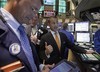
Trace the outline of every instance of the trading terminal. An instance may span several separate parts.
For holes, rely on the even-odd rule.
[[[40,9],[38,13],[38,23],[35,29],[33,26],[32,31],[33,36],[37,31],[37,28],[45,26],[46,21],[49,17],[53,16],[51,17],[57,17],[58,19],[58,23],[59,29],[62,28],[62,24],[65,23],[69,24],[68,25],[68,32],[69,30],[74,37],[74,41],[76,45],[81,46],[88,50],[90,49],[95,51],[94,44],[94,37],[95,33],[99,28],[100,30],[100,1],[98,0],[43,0],[43,4]],[[79,71],[76,72],[100,72],[100,53],[96,52],[93,54],[84,54],[76,53],[72,51],[69,48],[68,57],[68,61],[75,62],[75,63],[77,66],[79,70]],[[4,7],[7,1],[8,0],[0,0],[0,8]],[[0,67],[0,72],[2,72],[2,67]],[[46,27],[49,31],[49,26],[47,26]],[[40,33],[43,33],[41,32],[43,31],[39,30]],[[5,71],[3,72],[7,72],[9,71]],[[70,72],[74,72],[76,71],[72,71]],[[30,32],[29,30],[28,33]],[[71,71],[66,71],[69,72]],[[0,63],[1,65],[1,61]],[[12,72],[14,72],[13,70]],[[51,72],[53,72],[52,70]],[[56,72],[55,70],[54,72]]]

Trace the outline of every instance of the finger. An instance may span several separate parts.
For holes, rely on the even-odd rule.
[[[45,42],[45,49],[48,50],[47,42]]]
[[[42,72],[50,72],[50,69],[48,68],[44,68],[46,69],[42,70]]]
[[[52,65],[48,65],[46,66],[50,69],[54,67],[53,63]]]
[[[52,66],[53,67],[56,65],[53,63]]]
[[[45,46],[47,46],[47,42],[45,42]]]
[[[50,44],[50,48],[53,52],[53,48]]]

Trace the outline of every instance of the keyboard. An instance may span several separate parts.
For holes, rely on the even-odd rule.
[[[100,54],[94,53],[92,54],[79,54],[80,57],[83,62],[90,63],[100,63]]]

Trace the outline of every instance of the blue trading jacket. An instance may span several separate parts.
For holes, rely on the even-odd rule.
[[[4,21],[3,22],[2,17],[0,17],[0,67],[7,65],[16,61],[20,60],[22,64],[24,67],[20,72],[32,72],[30,65],[25,55],[23,50],[22,49],[21,43],[20,42],[18,38],[11,28],[6,24],[6,21]],[[35,49],[36,48],[31,45],[32,49],[32,52],[34,56],[32,57],[35,59],[35,63],[36,63],[38,69],[39,64],[37,55]],[[20,52],[17,54],[13,55],[12,53],[16,51],[10,51],[14,48],[11,46],[15,44],[15,43],[20,46],[19,49],[20,47]],[[1,12],[0,15],[1,16],[2,16]]]
[[[61,29],[60,32],[64,33],[67,37],[69,40],[70,41],[73,43],[74,43],[74,36],[71,34],[72,33],[66,30]],[[68,48],[66,48],[64,57],[66,57],[64,58],[68,57]]]
[[[71,34],[72,33],[66,30],[62,30],[64,29],[60,30],[60,32],[64,33],[73,44],[74,42],[74,36]]]
[[[99,54],[100,52],[100,28],[99,30],[95,32],[94,39],[94,48]]]

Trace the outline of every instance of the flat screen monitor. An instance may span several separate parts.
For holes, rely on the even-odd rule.
[[[43,0],[45,5],[55,5],[55,0]]]
[[[74,23],[68,23],[68,31],[73,32],[74,30]]]
[[[75,65],[72,63],[67,61],[67,60],[63,60],[61,61],[54,66],[50,71],[51,72],[76,72],[74,71],[78,72],[76,69]]]
[[[68,64],[65,62],[62,63],[50,71],[51,72],[70,72],[72,67]]]
[[[75,31],[89,31],[89,22],[76,22],[75,25]]]
[[[79,42],[85,42],[83,43],[87,42],[86,43],[89,42],[90,42],[90,33],[77,33],[76,36],[76,41]]]

